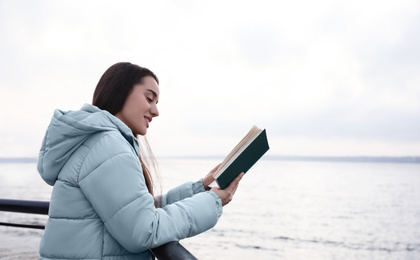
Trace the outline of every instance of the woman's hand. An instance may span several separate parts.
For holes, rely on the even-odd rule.
[[[235,193],[240,181],[242,178],[244,174],[243,172],[237,176],[231,183],[230,185],[223,190],[217,187],[214,187],[210,190],[216,193],[220,198],[222,202],[222,206],[224,206],[226,205],[232,200],[233,196]]]
[[[221,164],[219,164],[214,168],[203,178],[202,183],[206,190],[209,190],[208,186],[214,181],[214,177],[213,176],[214,174]]]

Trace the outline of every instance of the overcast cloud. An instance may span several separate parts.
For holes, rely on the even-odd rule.
[[[283,155],[333,156],[354,155],[399,156],[420,155],[420,7],[420,1],[315,1],[52,1],[14,1],[0,0],[0,157],[37,156],[44,132],[55,109],[75,110],[90,102],[96,84],[103,72],[115,62],[128,61],[150,68],[161,80],[160,116],[151,123],[148,136],[156,155],[203,155],[226,154],[254,124],[267,129],[271,146],[270,154]]]

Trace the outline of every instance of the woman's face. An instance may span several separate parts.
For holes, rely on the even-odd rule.
[[[144,135],[147,133],[147,129],[153,117],[159,116],[159,113],[157,107],[159,96],[159,88],[157,83],[155,79],[151,76],[147,76],[143,78],[143,83],[134,85],[134,86],[126,100],[123,107],[115,116],[125,123],[132,131],[136,135]]]

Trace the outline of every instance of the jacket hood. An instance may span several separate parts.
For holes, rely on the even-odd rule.
[[[37,168],[42,178],[50,185],[54,185],[62,168],[76,149],[81,146],[85,140],[95,133],[102,131],[119,131],[134,148],[137,154],[139,153],[137,140],[130,129],[120,120],[108,112],[90,104],[85,104],[80,110],[64,112],[60,110],[55,110],[52,119],[44,137],[40,151]]]

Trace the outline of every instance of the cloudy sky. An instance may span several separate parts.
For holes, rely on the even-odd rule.
[[[94,88],[103,72],[115,62],[128,61],[149,68],[157,74],[161,81],[160,116],[151,123],[148,138],[156,155],[225,155],[254,124],[267,129],[272,155],[341,156],[403,156],[420,156],[420,1],[402,0],[385,0],[339,1],[333,0],[255,1],[42,1],[0,0],[0,157],[37,156],[44,133],[54,109],[77,110],[85,103],[90,103]]]

